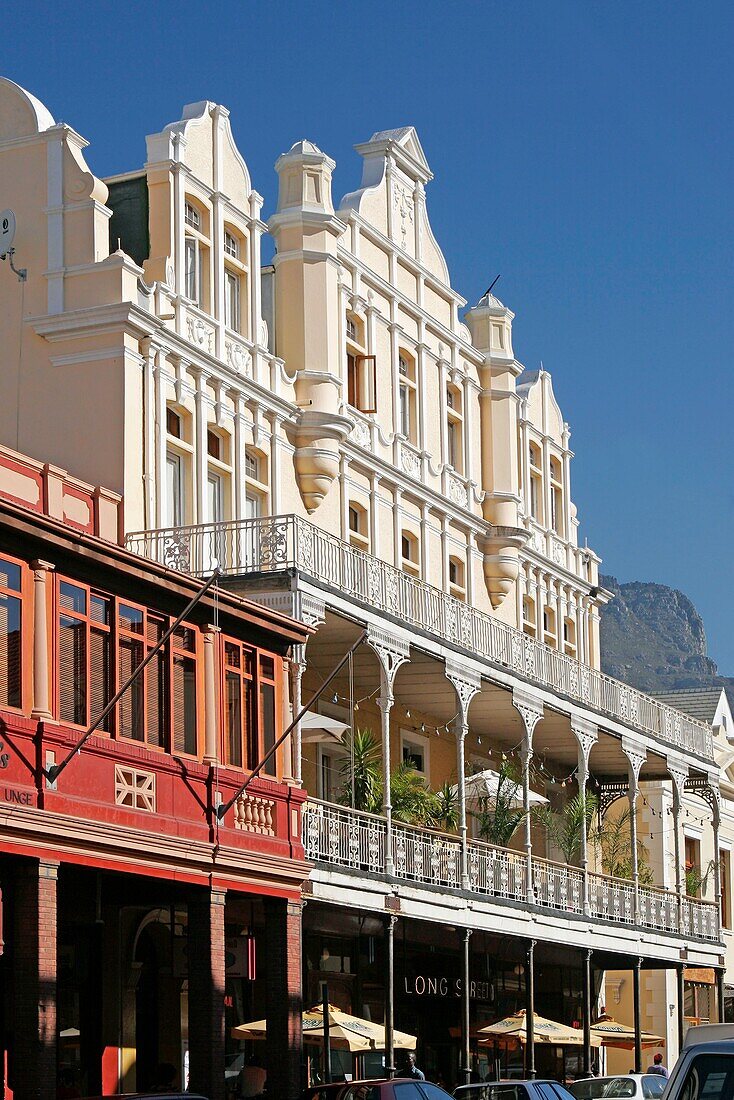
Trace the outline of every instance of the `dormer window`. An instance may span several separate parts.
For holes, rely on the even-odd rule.
[[[185,223],[189,226],[199,232],[201,228],[201,217],[199,211],[191,203],[187,202],[185,205]]]

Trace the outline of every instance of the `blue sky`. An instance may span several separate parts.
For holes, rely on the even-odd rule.
[[[588,540],[620,580],[653,580],[679,587],[692,598],[706,622],[711,652],[723,672],[734,674],[733,590],[734,505],[731,454],[734,419],[732,277],[734,6],[729,3],[643,0],[508,2],[309,2],[55,2],[4,0],[3,73],[25,86],[91,141],[88,162],[100,176],[133,168],[145,161],[144,137],[179,116],[183,103],[209,98],[229,106],[236,137],[270,214],[275,200],[274,160],[295,140],[308,136],[337,160],[335,197],[355,187],[360,163],[351,146],[377,130],[414,123],[436,177],[427,194],[432,226],[447,255],[454,285],[472,303],[499,272],[498,294],[515,312],[515,353],[530,368],[544,361],[573,434],[574,494]]]

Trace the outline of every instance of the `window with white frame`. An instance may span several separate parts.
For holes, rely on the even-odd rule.
[[[416,442],[417,419],[416,412],[417,399],[416,368],[415,359],[404,350],[400,349],[398,357],[398,432],[412,443]]]
[[[164,522],[166,526],[183,526],[187,521],[187,492],[188,472],[191,466],[191,445],[189,439],[189,416],[183,410],[177,409],[169,405],[166,409],[166,476],[164,506]]]
[[[556,649],[557,643],[556,611],[551,607],[547,605],[543,611],[544,643]]]
[[[245,262],[247,253],[246,240],[234,226],[225,226],[223,240],[225,278],[224,293],[225,326],[235,332],[245,334],[247,318],[243,304],[246,300],[247,278],[247,267]]]
[[[206,217],[204,211],[188,198],[185,203],[185,214],[184,218],[186,230],[184,244],[184,295],[202,309],[208,309],[209,277],[209,241],[206,234]]]
[[[419,546],[417,537],[412,531],[404,530],[401,534],[401,566],[403,570],[417,576],[419,570]]]
[[[523,599],[523,632],[534,638],[536,637],[537,632],[536,609],[535,600],[530,596],[526,595]]]
[[[349,540],[352,545],[364,550],[368,549],[369,545],[369,532],[368,513],[366,507],[355,501],[350,501],[348,507]]]
[[[241,284],[239,275],[227,270],[225,274],[225,326],[235,332],[240,332],[240,322]]]
[[[246,447],[244,461],[245,487],[245,518],[250,519],[259,518],[267,513],[267,503],[269,487],[268,480],[268,462],[266,456],[252,448]]]
[[[429,779],[430,771],[429,739],[412,730],[402,729],[400,733],[401,743],[401,761],[411,767],[425,779]]]
[[[562,472],[560,460],[552,455],[549,463],[550,483],[551,528],[562,537],[565,533],[563,499]]]
[[[463,413],[461,392],[457,386],[449,385],[446,392],[447,418],[447,432],[446,439],[447,447],[446,460],[449,466],[461,474],[463,470]]]
[[[572,618],[566,616],[563,626],[564,654],[575,658],[577,654],[576,633],[576,624]]]
[[[191,202],[185,202],[185,224],[199,232],[201,228],[201,216],[197,208]]]
[[[460,599],[464,599],[466,595],[465,564],[464,560],[457,555],[450,555],[448,564],[449,586],[451,594]]]
[[[530,494],[530,515],[539,523],[543,524],[543,487],[541,451],[537,444],[530,442],[528,450]]]
[[[347,402],[354,409],[369,414],[376,412],[376,356],[366,354],[364,326],[360,319],[348,314],[346,323]]]

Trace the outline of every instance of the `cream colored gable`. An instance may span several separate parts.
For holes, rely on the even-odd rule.
[[[396,245],[397,249],[418,262],[434,277],[448,286],[450,282],[447,264],[430,227],[425,200],[425,185],[433,178],[414,126],[375,133],[368,142],[355,146],[363,159],[363,174],[360,188],[344,196],[338,209],[343,218],[353,211]]]
[[[554,394],[551,375],[542,369],[534,372],[525,372],[518,381],[517,390],[526,403],[526,417],[541,434],[549,437],[560,446],[562,446],[565,426],[561,411]]]
[[[195,177],[208,188],[220,190],[236,205],[245,206],[251,191],[250,172],[234,141],[227,108],[208,101],[201,101],[184,106],[181,119],[166,126],[162,131],[147,138],[148,161],[152,164],[170,160],[179,160],[187,166]],[[176,145],[180,147],[180,156],[176,156]],[[216,141],[217,127],[220,140]],[[221,178],[215,179],[218,172]]]

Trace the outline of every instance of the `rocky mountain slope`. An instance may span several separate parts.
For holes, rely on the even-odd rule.
[[[601,619],[601,645],[602,667],[605,672],[649,693],[686,688],[721,686],[726,688],[730,701],[734,706],[734,678],[720,675],[715,661],[708,656],[704,624],[698,612],[688,597],[678,590],[657,583],[636,581],[620,584],[613,576],[600,576],[601,584],[614,593],[614,599],[603,609]]]

